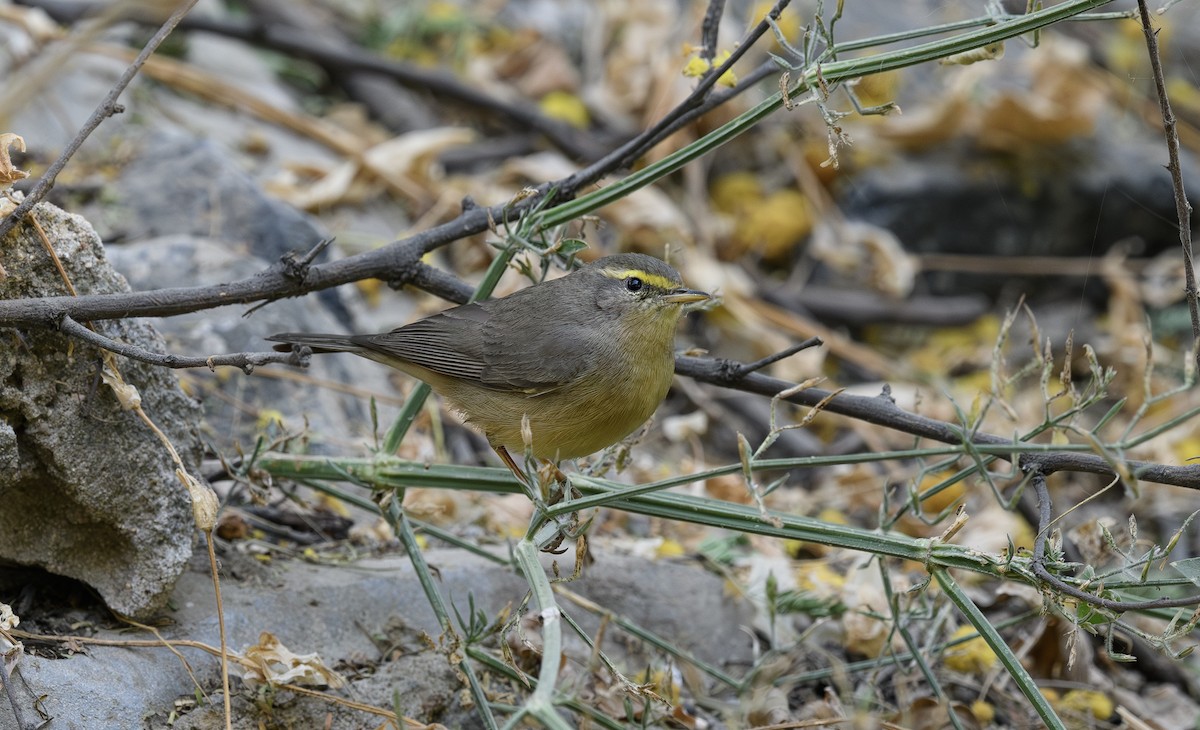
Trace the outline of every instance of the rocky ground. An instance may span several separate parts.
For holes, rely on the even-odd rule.
[[[1172,204],[1154,105],[1122,84],[1145,76],[1137,29],[1086,23],[1047,32],[1037,50],[1010,41],[1004,63],[927,67],[861,84],[863,101],[899,100],[904,115],[844,122],[854,142],[830,168],[825,126],[815,112],[793,111],[658,187],[606,208],[592,246],[661,252],[665,242],[686,241],[680,267],[690,284],[725,294],[726,308],[685,323],[678,342],[749,362],[817,333],[827,346],[780,363],[773,372],[796,383],[821,372],[835,384],[875,395],[887,379],[901,405],[957,423],[985,382],[1000,317],[1026,295],[1041,328],[1033,340],[1091,342],[1136,395],[1147,320],[1166,374],[1156,388],[1179,382],[1186,336]],[[544,110],[566,89],[591,113],[587,134],[558,138],[433,88],[412,88],[350,66],[340,72],[225,34],[191,29],[124,94],[125,113],[105,122],[64,173],[42,215],[71,278],[90,292],[171,288],[242,280],[332,235],[325,260],[368,251],[457,215],[467,194],[486,206],[511,199],[525,186],[556,178],[651,120],[692,85],[675,50],[696,37],[702,11],[669,3],[514,3],[479,17],[432,3],[414,17],[376,17],[370,3],[258,3],[250,11],[267,22],[353,47],[355,31],[390,38],[372,52],[451,69],[469,84]],[[57,331],[1,329],[0,387],[0,597],[34,637],[5,687],[17,710],[0,709],[0,728],[223,728],[214,588],[169,457],[98,384],[98,367]],[[366,454],[398,413],[413,383],[358,357],[321,357],[309,367],[163,371],[131,364],[126,370],[190,467],[210,481],[223,501],[217,544],[229,647],[239,653],[272,637],[299,656],[297,677],[323,677],[322,696],[272,689],[233,668],[234,728],[381,728],[380,709],[446,728],[481,727],[457,667],[464,651],[441,632],[408,559],[375,512],[257,472],[232,479],[225,467],[267,446],[330,456]],[[874,621],[891,605],[872,563],[819,545],[791,545],[602,510],[581,580],[563,584],[601,609],[559,598],[629,678],[667,696],[645,720],[690,728],[766,725],[770,707],[802,708],[784,718],[891,718],[912,727],[943,727],[948,705],[966,727],[993,727],[970,698],[998,695],[1020,719],[1022,702],[1001,674],[954,665],[954,695],[937,715],[890,715],[864,698],[875,685],[896,705],[924,680],[915,667],[837,674],[889,646],[885,620],[866,628],[808,605],[787,621],[764,609],[769,575]],[[50,21],[21,5],[0,4],[0,78],[21,80],[0,86],[0,130],[21,133],[29,149],[16,163],[39,174],[107,91],[147,34],[146,24],[114,21],[89,37],[57,43]],[[498,623],[477,646],[533,674],[523,640],[539,633],[525,614],[528,585],[505,560],[528,520],[529,504],[516,497],[409,489],[405,509],[499,561],[421,534],[438,585],[460,614]],[[99,325],[102,332],[159,350],[195,355],[264,350],[266,335],[288,330],[367,332],[387,329],[444,306],[444,301],[370,281],[270,303]],[[1137,665],[1116,664],[1106,644],[1055,616],[1037,616],[1024,657],[1055,692],[1099,688],[1127,714],[1071,707],[1075,727],[1190,727],[1200,713],[1194,663],[1172,661],[1166,648],[1133,643]],[[769,400],[682,380],[618,478],[633,484],[738,460],[738,435],[760,444],[773,418]],[[872,471],[847,465],[798,472],[767,501],[774,509],[875,526],[898,485],[930,477],[904,469]],[[1189,492],[1155,490],[1112,498],[1069,542],[1104,546],[1092,523],[1118,534],[1130,511],[1163,544],[1195,506]],[[842,422],[777,433],[775,458],[907,449],[913,440]],[[417,462],[490,463],[486,443],[434,407],[423,411],[401,454]],[[561,685],[613,716],[625,716],[628,691],[577,637],[568,643]],[[1,253],[0,299],[61,295],[60,281],[31,234]],[[840,31],[851,39],[911,27],[936,4],[850,2]],[[979,485],[964,543],[999,553],[1026,525]],[[673,660],[621,620],[737,678],[754,668],[761,692],[713,692],[690,664]],[[1166,16],[1168,69],[1185,69],[1199,46],[1196,3],[1180,3]],[[494,249],[478,235],[435,254],[437,265],[477,282]],[[1177,85],[1190,190],[1197,189],[1195,80],[1181,72]],[[976,585],[972,596],[1000,618],[1039,608],[1042,598]],[[736,474],[683,488],[718,499],[752,502]],[[1178,461],[1196,449],[1187,426],[1144,458]],[[484,672],[490,697],[518,706],[526,692],[499,672]],[[1060,505],[1081,501],[1100,486],[1063,479]],[[227,23],[242,17],[218,2],[201,2],[197,13]],[[920,566],[889,562],[899,593]],[[1200,552],[1192,531],[1183,530],[1173,560]],[[1169,418],[1189,408],[1187,393],[1150,416]],[[911,520],[902,529],[935,538],[945,527]],[[1012,397],[1040,419],[1040,390]],[[721,46],[731,46],[743,29],[731,20],[721,28]],[[700,124],[665,146],[675,149],[709,128]],[[75,5],[44,3],[64,23]],[[408,22],[427,35],[386,34]],[[1055,268],[1074,256],[1095,269]],[[555,559],[562,574],[574,569],[570,552]],[[928,643],[951,630],[937,617]]]

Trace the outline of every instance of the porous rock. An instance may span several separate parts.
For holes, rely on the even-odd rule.
[[[0,465],[0,560],[33,566],[83,581],[94,588],[113,610],[140,617],[160,609],[191,554],[193,535],[190,502],[166,447],[133,411],[123,410],[112,390],[100,382],[101,352],[49,328],[0,329]],[[86,220],[44,203],[33,211],[78,294],[128,292],[127,282],[109,266],[100,240]],[[199,407],[182,392],[172,371],[117,357],[123,379],[140,392],[142,408],[170,440],[190,471],[199,463],[200,443],[195,426]],[[35,227],[23,222],[0,243],[6,277],[0,280],[0,300],[69,294]],[[96,329],[108,337],[162,352],[164,344],[150,325],[138,320],[95,322]]]

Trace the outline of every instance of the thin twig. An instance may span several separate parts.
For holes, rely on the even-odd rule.
[[[1157,40],[1157,31],[1152,27],[1146,0],[1138,0],[1138,8],[1146,42],[1153,77],[1161,111],[1169,160],[1167,167],[1171,175],[1174,196],[1176,205],[1179,234],[1184,262],[1185,284],[1185,293],[1188,304],[1193,334],[1193,342],[1200,341],[1200,304],[1194,270],[1191,234],[1191,207],[1186,194],[1180,161],[1177,125],[1166,90],[1160,55]],[[1200,366],[1200,349],[1197,349],[1197,365]]]
[[[131,359],[162,367],[177,369],[206,367],[212,370],[219,366],[237,367],[247,374],[251,374],[255,367],[267,364],[278,363],[304,367],[306,358],[295,352],[251,352],[216,355],[204,357],[188,357],[171,354],[156,353],[137,346],[112,339],[92,330],[68,316],[61,319],[60,328],[64,333],[85,341],[99,348],[122,355]]]
[[[725,0],[710,0],[701,25],[701,44],[700,57],[708,61],[712,60],[716,54],[720,22],[724,14],[725,6]]]
[[[804,350],[820,346],[824,343],[817,337],[811,337],[800,343],[748,364],[739,364],[738,375],[743,376],[759,370]]]
[[[4,693],[8,697],[9,703],[12,709],[17,728],[20,730],[33,730],[36,726],[26,721],[18,702],[12,686],[8,681],[10,678],[2,662],[0,662],[0,693]],[[19,669],[14,669],[14,673]]]
[[[214,532],[210,529],[204,531],[211,572],[211,578],[214,588],[219,630],[220,652],[220,664],[223,694],[223,706],[227,730],[231,726],[231,695],[229,675],[229,662],[231,654],[228,647],[226,628],[217,563],[214,546]]]
[[[0,239],[5,238],[15,225],[41,201],[53,186],[58,175],[94,130],[107,118],[125,110],[116,101],[147,60],[197,2],[197,0],[185,0],[151,38],[136,58],[125,70],[105,98],[85,123],[76,136],[41,177],[22,203],[5,218],[0,220]]]
[[[895,404],[886,385],[880,395],[872,397],[833,393],[817,388],[804,389],[785,398],[788,402],[814,407],[823,402],[825,411],[942,443],[959,444],[964,442],[964,430],[960,426],[906,411]],[[675,372],[711,384],[772,397],[794,387],[795,383],[757,373],[738,376],[743,364],[732,360],[677,356]],[[998,457],[1010,461],[1016,459],[1020,466],[1039,469],[1045,475],[1059,470],[1115,476],[1112,465],[1099,455],[1079,452],[1037,450],[1037,445],[1013,443],[1012,439],[973,430],[969,439],[972,443],[984,445],[1028,447],[1028,451]],[[1200,464],[1176,466],[1133,460],[1125,462],[1132,474],[1140,480],[1200,490]]]
[[[1121,601],[1109,599],[1083,590],[1067,583],[1046,568],[1046,552],[1052,518],[1052,507],[1044,473],[1036,470],[1032,475],[1031,482],[1037,497],[1039,513],[1038,530],[1035,540],[1032,567],[1033,573],[1041,580],[1045,582],[1056,592],[1068,595],[1092,605],[1108,610],[1120,612],[1182,607],[1189,607],[1200,605],[1200,594],[1176,598],[1165,598],[1140,601]]]

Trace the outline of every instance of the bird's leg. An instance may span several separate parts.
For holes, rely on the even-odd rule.
[[[527,489],[530,488],[530,482],[527,476],[512,458],[505,446],[501,445],[493,445],[494,450],[503,462],[510,470],[513,474]]]
[[[538,491],[534,490],[533,485],[526,473],[519,467],[504,445],[493,445],[493,449],[526,490],[531,499],[542,507],[560,502],[571,488],[568,478],[555,463],[541,458],[541,467],[538,473]],[[558,525],[558,532],[538,548],[545,552],[561,553],[560,546],[564,539],[568,537],[583,545],[582,550],[586,554],[586,530],[591,522],[590,517],[581,527],[577,513],[572,513],[565,525],[556,518]],[[548,496],[543,486],[552,481],[558,488]],[[576,497],[579,493],[571,491],[571,496]],[[538,500],[539,491],[543,500]]]

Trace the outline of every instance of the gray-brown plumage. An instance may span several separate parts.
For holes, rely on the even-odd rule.
[[[427,382],[488,439],[498,451],[505,446],[523,454],[522,417],[529,416],[534,456],[555,461],[594,453],[622,439],[649,418],[668,391],[673,372],[674,332],[685,303],[707,300],[709,295],[684,288],[678,272],[658,259],[640,254],[622,254],[603,258],[559,279],[542,282],[503,298],[459,306],[383,334],[350,336],[295,333],[276,334],[268,340],[312,347],[314,352],[345,351],[382,362]]]

